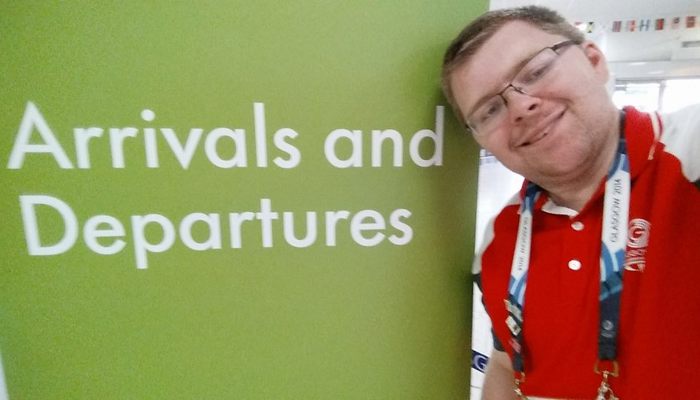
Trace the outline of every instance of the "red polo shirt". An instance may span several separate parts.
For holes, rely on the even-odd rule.
[[[698,180],[700,173],[700,106],[661,118],[660,142],[655,135],[650,116],[630,108],[626,109],[625,134],[630,162],[632,185],[630,205],[627,268],[624,273],[618,343],[618,357],[620,376],[610,381],[615,394],[623,399],[668,399],[700,397],[700,386],[696,381],[700,374],[700,199]],[[532,396],[593,399],[602,379],[594,370],[598,348],[599,301],[599,277],[604,185],[602,180],[599,190],[579,213],[556,206],[544,196],[540,196],[534,211],[531,257],[524,313],[524,361],[527,380],[522,387],[524,393]],[[512,357],[511,336],[505,322],[507,315],[504,305],[519,220],[519,204],[509,204],[496,218],[486,236],[493,237],[479,260],[485,307],[492,321],[496,337]]]

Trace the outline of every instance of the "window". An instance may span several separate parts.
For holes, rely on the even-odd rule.
[[[665,81],[665,89],[661,95],[661,107],[662,111],[669,112],[674,111],[688,105],[696,103],[700,100],[700,79],[674,79]]]
[[[645,112],[654,111],[670,112],[699,101],[697,93],[700,93],[700,79],[671,79],[667,80],[647,81],[618,81],[615,86],[612,98],[615,105],[619,108],[626,105],[631,105]]]
[[[662,82],[658,81],[656,82],[618,82],[615,87],[612,98],[615,105],[619,108],[626,106],[633,106],[644,112],[655,111],[659,109],[659,105]]]

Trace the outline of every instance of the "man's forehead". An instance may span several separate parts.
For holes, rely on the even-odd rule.
[[[561,36],[547,32],[532,24],[520,21],[512,21],[505,24],[487,39],[466,63],[467,69],[473,69],[477,67],[483,67],[486,71],[498,71],[505,69],[517,68],[518,64],[544,47],[552,45],[556,41],[564,38]],[[494,70],[494,66],[503,66],[497,70]]]
[[[462,111],[468,112],[481,97],[488,94],[496,94],[511,79],[523,62],[535,53],[545,47],[553,44],[564,37],[544,31],[531,24],[520,21],[512,21],[505,24],[483,43],[477,51],[461,66],[456,70],[452,80],[455,87],[455,96],[462,106],[469,108]]]

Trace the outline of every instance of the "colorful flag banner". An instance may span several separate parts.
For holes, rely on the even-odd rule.
[[[617,20],[619,21],[614,21],[612,27],[612,31],[615,32],[621,32],[622,22],[622,21]]]
[[[649,31],[650,27],[651,21],[650,19],[644,19],[639,21],[639,31]]]
[[[658,30],[663,30],[664,28],[665,19],[663,18],[657,18],[655,22],[655,30],[660,31]]]
[[[590,21],[586,23],[580,22],[574,23],[582,32],[591,33],[597,29],[609,30],[614,33],[627,32],[637,32],[660,31],[668,29],[694,29],[700,27],[700,23],[697,15],[687,15],[687,16],[643,18],[624,20],[616,20],[609,22]]]
[[[686,28],[694,28],[696,25],[696,17],[694,16],[687,16],[686,19]]]

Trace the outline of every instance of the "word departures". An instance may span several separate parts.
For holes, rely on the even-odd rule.
[[[148,254],[165,252],[172,248],[177,237],[189,250],[200,251],[220,250],[224,245],[224,235],[228,234],[227,246],[233,249],[243,249],[244,232],[250,230],[261,231],[260,245],[265,248],[273,247],[276,242],[274,232],[277,224],[281,224],[284,240],[288,245],[299,248],[309,247],[317,242],[319,234],[319,213],[311,211],[305,213],[305,234],[297,237],[300,216],[288,211],[283,212],[273,211],[270,199],[262,198],[259,211],[232,212],[227,215],[197,212],[186,215],[176,224],[169,218],[160,214],[133,215],[130,219],[130,235],[137,269],[148,268]],[[59,198],[43,195],[23,195],[19,198],[28,251],[31,256],[50,256],[65,253],[74,247],[80,233],[80,224],[73,209]],[[325,246],[332,247],[338,245],[337,232],[341,229],[349,232],[353,242],[364,247],[376,246],[386,240],[394,245],[406,245],[413,239],[413,229],[405,221],[412,215],[408,209],[396,209],[386,218],[377,210],[365,209],[354,214],[346,210],[327,211],[323,213],[322,229],[325,234]],[[125,224],[111,215],[95,215],[86,220],[82,227],[82,237],[86,246],[95,253],[102,255],[112,255],[121,252],[127,245]],[[57,213],[62,222],[63,229],[60,239],[52,243],[42,243],[37,207],[48,207],[50,212]],[[154,240],[153,235],[147,236],[147,231],[159,230],[159,239]],[[195,239],[196,225],[206,233]],[[228,229],[222,228],[222,222],[227,225]]]

